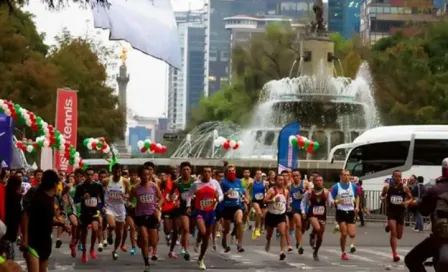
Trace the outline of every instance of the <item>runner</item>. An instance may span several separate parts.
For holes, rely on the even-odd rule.
[[[213,250],[217,250],[216,241],[221,235],[220,236],[221,227],[223,222],[222,215],[224,207],[224,202],[222,201],[218,203],[216,208],[215,211],[216,218],[216,222],[213,228],[214,228],[212,235],[213,241]],[[216,179],[220,185],[224,179],[224,170],[220,168],[215,170],[215,175]]]
[[[76,258],[76,246],[79,240],[78,220],[80,209],[80,204],[76,205],[74,202],[75,195],[77,186],[79,185],[79,180],[81,179],[76,179],[74,174],[70,174],[68,182],[64,189],[62,193],[63,207],[66,213],[66,217],[69,221],[71,225],[72,232],[70,246],[72,258]],[[76,168],[75,173],[82,175],[82,170]],[[81,170],[80,174],[78,170]]]
[[[207,249],[210,237],[213,231],[213,226],[215,225],[216,219],[215,208],[217,204],[223,200],[223,194],[219,183],[215,180],[211,178],[211,167],[204,167],[202,173],[202,180],[196,182],[192,185],[187,202],[188,213],[191,212],[190,208],[191,200],[194,196],[195,206],[196,208],[192,214],[193,217],[197,225],[198,231],[198,236],[202,237],[202,242],[200,252],[198,259],[199,268],[202,270],[206,269],[203,259]]]
[[[266,205],[264,201],[265,196],[268,185],[268,182],[262,180],[262,172],[259,168],[255,173],[255,179],[248,185],[248,190],[252,192],[251,197],[252,202],[252,206],[255,210],[255,227],[252,233],[252,239],[254,240],[261,236],[261,231],[265,215],[266,215]]]
[[[336,183],[331,189],[331,196],[333,200],[333,204],[337,205],[336,208],[336,220],[339,226],[340,234],[341,260],[348,260],[348,257],[345,251],[346,245],[347,235],[351,238],[355,238],[356,234],[355,215],[359,210],[359,198],[357,194],[357,190],[356,185],[349,181],[350,177],[350,173],[346,170],[342,170],[340,174],[340,182]]]
[[[267,230],[265,249],[269,253],[271,240],[273,233],[275,227],[278,231],[280,236],[280,260],[284,260],[286,256],[284,252],[287,246],[286,235],[286,212],[289,208],[289,193],[285,186],[285,181],[284,176],[278,174],[277,178],[276,185],[272,188],[267,191],[264,201],[267,205],[267,211],[266,216],[265,223]]]
[[[162,214],[164,229],[165,236],[167,244],[170,248],[170,250],[168,254],[169,258],[176,259],[178,258],[174,252],[174,248],[176,244],[178,238],[179,220],[180,222],[178,211],[180,194],[177,188],[171,179],[171,176],[167,176],[161,179],[161,190],[164,201],[162,208]]]
[[[125,245],[128,234],[129,233],[132,249],[129,251],[131,255],[136,255],[136,231],[134,222],[133,217],[134,219],[135,213],[136,199],[131,200],[126,201],[126,215],[125,224],[123,230],[123,235],[121,245],[120,247],[123,252],[127,252],[127,249]],[[136,171],[130,171],[129,179],[130,181],[130,191],[138,182],[137,178],[138,174]]]
[[[293,251],[293,247],[291,245],[291,237],[294,236],[294,229],[292,228],[290,223],[289,216],[287,216],[286,219],[286,239],[288,248],[288,252],[289,252]],[[291,183],[292,183],[292,174],[291,170],[287,169],[286,169],[282,171],[281,174],[284,178],[284,184],[285,188],[289,188]],[[279,232],[277,229],[276,234],[277,238],[279,238]],[[289,209],[288,212],[290,212]]]
[[[155,211],[160,210],[163,203],[163,199],[159,189],[155,183],[151,182],[153,173],[149,167],[142,167],[140,171],[140,183],[132,188],[130,195],[132,201],[135,197],[137,200],[135,212],[135,222],[139,229],[139,245],[141,248],[145,266],[145,272],[150,271],[149,254],[149,243],[154,248],[156,248],[158,240],[157,232],[161,223]]]
[[[302,200],[303,196],[311,187],[307,180],[301,180],[301,172],[297,169],[292,170],[292,177],[293,181],[289,187],[290,195],[291,211],[288,213],[290,225],[290,229],[294,231],[296,242],[296,246],[299,254],[303,254],[304,250],[302,246],[302,236],[305,231],[305,224],[302,224],[302,213],[305,213],[305,209],[302,208]],[[303,206],[305,208],[307,207],[304,204]],[[304,220],[307,218],[305,216]]]
[[[99,245],[98,243],[98,251],[101,252],[103,251],[103,247],[106,247],[108,244],[108,240],[106,239],[103,240],[103,237],[107,237],[104,235],[107,224],[105,219],[104,204],[105,203],[100,201],[98,204],[98,208],[100,212],[99,221],[99,230],[97,233]],[[98,184],[101,185],[103,196],[104,194],[104,186],[107,185],[108,175],[108,174],[107,170],[103,169],[98,172]],[[111,243],[112,245],[112,237],[110,237]]]
[[[180,165],[181,173],[181,177],[177,180],[176,185],[179,192],[181,196],[179,209],[178,214],[180,214],[181,243],[182,247],[181,253],[186,261],[190,260],[190,255],[188,251],[190,230],[190,221],[189,214],[187,214],[187,201],[189,197],[189,191],[191,187],[195,180],[191,177],[191,164],[188,162],[182,162]]]
[[[118,255],[117,250],[120,245],[122,236],[123,228],[126,217],[126,211],[124,203],[128,197],[130,190],[130,185],[129,181],[121,176],[122,170],[122,166],[119,164],[115,164],[112,168],[112,175],[107,182],[105,193],[105,206],[104,206],[109,232],[115,231],[115,238],[114,247],[112,252],[112,256],[113,260],[118,260]]]
[[[330,204],[329,197],[329,191],[323,187],[323,177],[316,175],[313,177],[314,188],[305,192],[303,199],[301,203],[302,218],[307,219],[306,206],[308,206],[308,214],[309,220],[312,226],[314,235],[315,235],[313,247],[314,248],[313,255],[314,260],[319,261],[318,253],[323,241],[323,236],[325,231],[327,208]]]
[[[98,202],[104,202],[104,196],[102,186],[93,181],[94,169],[88,168],[85,172],[85,181],[77,186],[74,199],[75,204],[80,202],[81,206],[79,220],[80,235],[82,247],[82,262],[86,263],[88,259],[86,251],[86,243],[88,228],[91,224],[91,238],[90,255],[92,259],[98,259],[94,249],[98,230],[99,232],[99,222],[100,212],[98,208]],[[79,170],[76,175],[77,175],[83,170]]]
[[[221,187],[224,194],[224,208],[223,212],[224,224],[224,228],[222,241],[222,245],[226,253],[231,250],[227,243],[227,237],[230,231],[230,225],[233,221],[235,223],[237,230],[237,242],[238,240],[237,249],[238,252],[244,252],[244,248],[242,247],[243,239],[243,215],[242,206],[243,196],[245,196],[247,201],[248,197],[247,196],[247,191],[242,187],[241,180],[236,177],[236,168],[232,165],[228,165],[226,172],[226,177],[221,183]]]
[[[402,174],[400,170],[395,170],[392,175],[392,179],[393,181],[391,185],[388,184],[384,186],[381,196],[381,199],[386,201],[387,209],[387,213],[388,229],[390,232],[390,246],[392,250],[393,257],[393,261],[396,262],[400,261],[400,258],[397,252],[397,239],[401,239],[403,234],[405,213],[406,212],[406,208],[412,200],[412,195],[408,187],[401,182]]]
[[[243,177],[241,180],[242,185],[244,189],[248,191],[248,195],[251,196],[252,196],[251,192],[248,188],[249,186],[253,181],[252,177],[251,179],[251,174],[249,169],[245,169],[243,172]],[[251,227],[250,222],[249,223],[248,217],[251,210],[249,205],[244,202],[243,203],[243,218],[244,230],[245,232],[248,228],[250,231]],[[250,199],[247,200],[250,201]]]

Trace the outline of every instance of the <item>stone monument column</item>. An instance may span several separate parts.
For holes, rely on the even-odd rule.
[[[128,143],[126,135],[127,133],[127,85],[129,81],[130,77],[127,71],[126,61],[127,59],[127,49],[124,47],[122,47],[122,55],[120,56],[122,63],[119,69],[119,73],[116,79],[118,84],[118,88],[119,94],[118,93],[119,102],[119,106],[123,116],[125,123],[123,130],[124,140],[119,140],[116,144],[117,149],[119,153],[119,157],[130,157],[128,147]]]

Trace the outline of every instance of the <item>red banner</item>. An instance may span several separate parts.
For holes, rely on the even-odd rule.
[[[77,98],[77,91],[72,90],[68,89],[58,89],[56,105],[56,129],[62,134],[66,141],[69,141],[76,149],[77,139],[78,118],[77,105],[78,107]],[[54,165],[55,169],[60,170],[66,172],[72,172],[73,168],[69,165],[69,161],[62,155],[56,150],[54,158]]]

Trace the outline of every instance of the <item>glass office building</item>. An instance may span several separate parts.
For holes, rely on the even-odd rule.
[[[328,5],[328,30],[331,32],[336,32],[342,35],[344,38],[349,39],[355,34],[359,33],[360,29],[360,22],[361,0],[329,0]]]

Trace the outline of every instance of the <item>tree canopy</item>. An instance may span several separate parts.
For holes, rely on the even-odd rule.
[[[112,52],[91,38],[72,37],[66,30],[57,38],[57,44],[50,48],[43,43],[43,35],[38,33],[30,15],[17,9],[14,13],[10,13],[7,8],[0,6],[0,83],[0,97],[12,100],[25,108],[34,112],[39,115],[50,123],[54,123],[57,89],[63,87],[67,87],[78,91],[78,141],[78,147],[82,146],[83,139],[89,137],[105,137],[109,142],[113,142],[119,138],[123,138],[122,132],[124,124],[124,120],[118,109],[118,99],[113,89],[106,84],[107,75],[103,59],[107,57]],[[34,135],[26,135],[29,139]],[[17,135],[21,138],[25,135]],[[32,132],[23,130],[30,134]]]
[[[446,107],[448,100],[448,94],[446,90],[448,83],[448,22],[436,22],[422,26],[421,34],[408,36],[398,32],[388,38],[381,39],[372,46],[367,46],[356,36],[349,40],[345,40],[340,34],[329,35],[335,46],[334,53],[340,62],[340,66],[336,61],[335,66],[338,75],[355,78],[362,62],[367,62],[370,68],[373,84],[374,94],[382,123],[386,125],[403,124],[439,124],[448,122],[448,111]],[[264,34],[254,37],[246,46],[234,48],[232,54],[232,83],[211,97],[203,98],[193,115],[190,124],[190,128],[206,121],[218,120],[246,124],[251,115],[251,111],[258,98],[263,85],[271,80],[287,77],[293,61],[298,57],[298,46],[296,31],[288,27],[280,25],[270,25]]]

